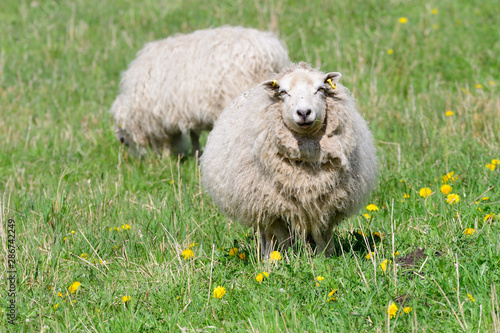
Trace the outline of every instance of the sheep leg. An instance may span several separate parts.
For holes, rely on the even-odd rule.
[[[201,154],[199,142],[199,133],[196,132],[192,130],[191,129],[190,134],[191,142],[193,150],[192,151],[193,155],[196,155],[197,150],[198,152],[198,156],[202,155]]]
[[[260,231],[261,243],[261,249],[263,258],[268,258],[271,252],[275,247],[276,244],[278,248],[286,248],[291,246],[291,239],[290,232],[286,223],[283,220],[279,219],[266,226],[262,226]]]
[[[324,253],[325,257],[330,257],[333,253],[334,248],[333,233],[333,227],[342,221],[346,216],[340,212],[333,220],[326,229],[314,229],[311,236],[316,244],[316,253]]]

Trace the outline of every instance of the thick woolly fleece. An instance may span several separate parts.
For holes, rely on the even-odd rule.
[[[209,136],[201,161],[202,181],[204,187],[225,214],[247,226],[252,226],[260,231],[262,251],[267,255],[276,243],[286,246],[290,245],[294,235],[316,243],[316,249],[329,255],[333,252],[332,240],[334,226],[360,208],[373,188],[376,179],[377,167],[375,150],[367,123],[356,110],[354,100],[349,90],[340,84],[335,87],[324,84],[324,119],[320,130],[312,134],[298,134],[284,124],[284,104],[270,82],[265,82],[242,94],[223,111]],[[291,65],[276,77],[277,87],[282,79],[290,81],[290,76],[306,74],[316,78],[324,74],[303,63]]]
[[[146,44],[123,74],[120,84],[120,93],[114,102],[110,111],[113,115],[117,125],[116,132],[117,139],[142,153],[149,144],[159,153],[170,153],[170,147],[182,143],[181,136],[191,131],[194,149],[198,148],[198,135],[203,130],[210,130],[225,106],[241,93],[267,78],[271,73],[278,72],[289,63],[286,45],[273,34],[248,28],[224,26],[212,29],[201,30],[185,35],[178,35]]]

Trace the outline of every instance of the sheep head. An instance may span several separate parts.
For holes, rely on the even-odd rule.
[[[278,80],[272,80],[264,82],[264,84],[270,92],[272,98],[281,101],[281,116],[286,126],[293,132],[305,135],[313,134],[319,131],[323,126],[326,114],[326,97],[332,96],[337,83],[341,77],[341,73],[335,72],[324,74],[320,72],[301,69],[284,75]]]

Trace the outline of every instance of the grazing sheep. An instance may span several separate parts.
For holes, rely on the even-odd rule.
[[[202,183],[217,205],[230,217],[247,226],[253,226],[260,234],[262,252],[266,257],[277,242],[280,246],[290,246],[295,235],[316,245],[316,250],[328,256],[333,252],[333,227],[360,208],[373,187],[376,179],[377,167],[375,150],[367,123],[357,112],[350,90],[337,83],[342,74],[336,72],[325,74],[302,62],[284,69],[274,80],[267,81],[244,93],[231,103],[221,114],[209,136],[201,161]]]
[[[170,148],[182,145],[186,133],[190,132],[194,152],[199,149],[199,135],[202,130],[211,130],[215,121],[226,105],[243,91],[268,78],[271,73],[278,72],[290,62],[285,44],[270,32],[264,32],[249,28],[224,26],[217,28],[196,31],[190,34],[178,35],[146,44],[122,76],[120,84],[120,93],[114,102],[111,109],[116,124],[116,138],[140,155],[149,144],[158,154],[170,154]]]

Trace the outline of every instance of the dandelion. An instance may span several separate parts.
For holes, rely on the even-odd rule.
[[[362,215],[367,219],[370,219],[372,217],[368,214],[366,213]]]
[[[407,314],[412,311],[412,307],[406,307],[403,309],[404,313],[406,313]]]
[[[489,219],[491,221],[495,219],[496,217],[495,215],[490,213],[491,214],[487,214],[484,218],[484,221],[488,221]]]
[[[75,234],[75,231],[73,230],[72,229],[71,234]]]
[[[53,305],[53,309],[57,309],[59,307],[59,303],[55,303],[57,304]]]
[[[124,230],[132,229],[130,228],[132,227],[128,224],[124,224],[120,227]]]
[[[60,292],[58,292],[57,295],[58,297],[63,298],[63,294]]]
[[[322,276],[317,276],[316,279],[318,282],[322,282],[324,279],[324,277]]]
[[[441,193],[445,194],[445,195],[449,194],[452,190],[452,187],[451,186],[447,184],[443,184],[440,188]]]
[[[194,257],[194,253],[191,249],[187,249],[185,250],[180,254],[184,257],[185,260],[188,260]]]
[[[214,298],[218,298],[220,299],[224,296],[226,292],[226,288],[221,286],[217,286],[214,290],[213,292],[213,296]]]
[[[480,84],[476,84],[475,87],[477,89],[481,89],[484,87]]]
[[[263,273],[259,273],[256,277],[256,281],[261,282],[265,279],[263,278],[266,278],[270,275],[266,272],[261,272]]]
[[[194,243],[190,243],[188,247],[189,249],[192,248],[198,244],[196,243],[192,242]]]
[[[275,261],[280,261],[282,259],[281,255],[279,251],[273,251],[270,256],[270,260]]]
[[[486,168],[491,169],[489,170],[494,171],[496,167],[496,165],[494,164],[486,164]]]
[[[378,211],[379,209],[376,205],[372,204],[370,204],[365,208],[369,211]]]
[[[381,270],[384,272],[386,272],[388,263],[388,260],[386,259],[379,265]]]
[[[369,260],[369,259],[373,258],[371,257],[375,255],[375,253],[373,252],[368,253],[366,256],[365,254],[365,259]]]
[[[63,240],[63,242],[66,242],[67,238],[68,237],[64,237]]]
[[[406,199],[410,197],[410,195],[406,193],[404,193],[403,196],[404,199]]]
[[[68,291],[73,294],[76,293],[79,288],[81,284],[80,282],[76,281],[74,282],[68,287]]]
[[[446,174],[447,175],[442,176],[442,183],[446,183],[450,182],[455,183],[458,178],[458,176],[454,176],[454,172],[452,171]]]
[[[389,307],[387,311],[388,315],[389,313],[390,319],[391,319],[395,318],[398,311],[398,308],[396,304],[391,302]]]
[[[367,234],[365,232],[361,231],[357,231],[358,234],[364,237],[367,237]]]
[[[467,293],[468,298],[473,302],[475,302],[475,300],[471,294]]]
[[[421,188],[419,191],[419,195],[424,198],[426,198],[431,195],[432,192],[430,188]]]
[[[329,299],[328,297],[328,302],[333,301],[337,300],[336,299],[336,297],[333,297],[337,291],[337,289],[333,289],[328,295]]]
[[[450,110],[448,110],[445,112],[445,116],[448,117],[455,115],[454,114],[454,112]]]
[[[400,255],[399,251],[397,251],[393,253],[393,256],[397,256]]]
[[[104,262],[100,259],[95,258],[94,261],[95,264],[100,263],[100,264],[104,264]]]
[[[474,235],[475,233],[475,229],[471,228],[466,228],[464,231],[464,235],[469,236]]]
[[[459,195],[457,194],[455,194],[451,193],[453,194],[448,194],[446,200],[450,205],[457,203],[460,199]]]
[[[174,184],[174,180],[172,180],[168,183],[173,184]]]
[[[387,50],[387,54],[390,55],[392,55],[394,52],[395,51],[391,48]]]
[[[242,252],[239,254],[239,258],[242,260],[246,260],[247,259],[246,254],[247,253]]]
[[[437,24],[433,24],[432,27],[433,29],[437,30],[439,27],[439,25]]]
[[[83,253],[79,256],[84,259],[88,259],[88,254],[87,253]]]
[[[403,17],[399,18],[399,23],[404,24],[405,24],[409,21],[408,20],[406,17]]]
[[[235,256],[237,255],[239,251],[238,248],[234,247],[230,249],[229,250],[229,255],[231,256]]]
[[[431,12],[433,15],[437,15],[438,14],[438,10],[434,8],[434,9],[431,10]]]
[[[484,201],[489,199],[489,197],[484,197],[480,199]]]
[[[490,81],[488,82],[490,86],[493,86],[497,83],[494,81]]]
[[[123,296],[121,299],[122,302],[125,303],[129,302],[131,298],[131,296]]]

